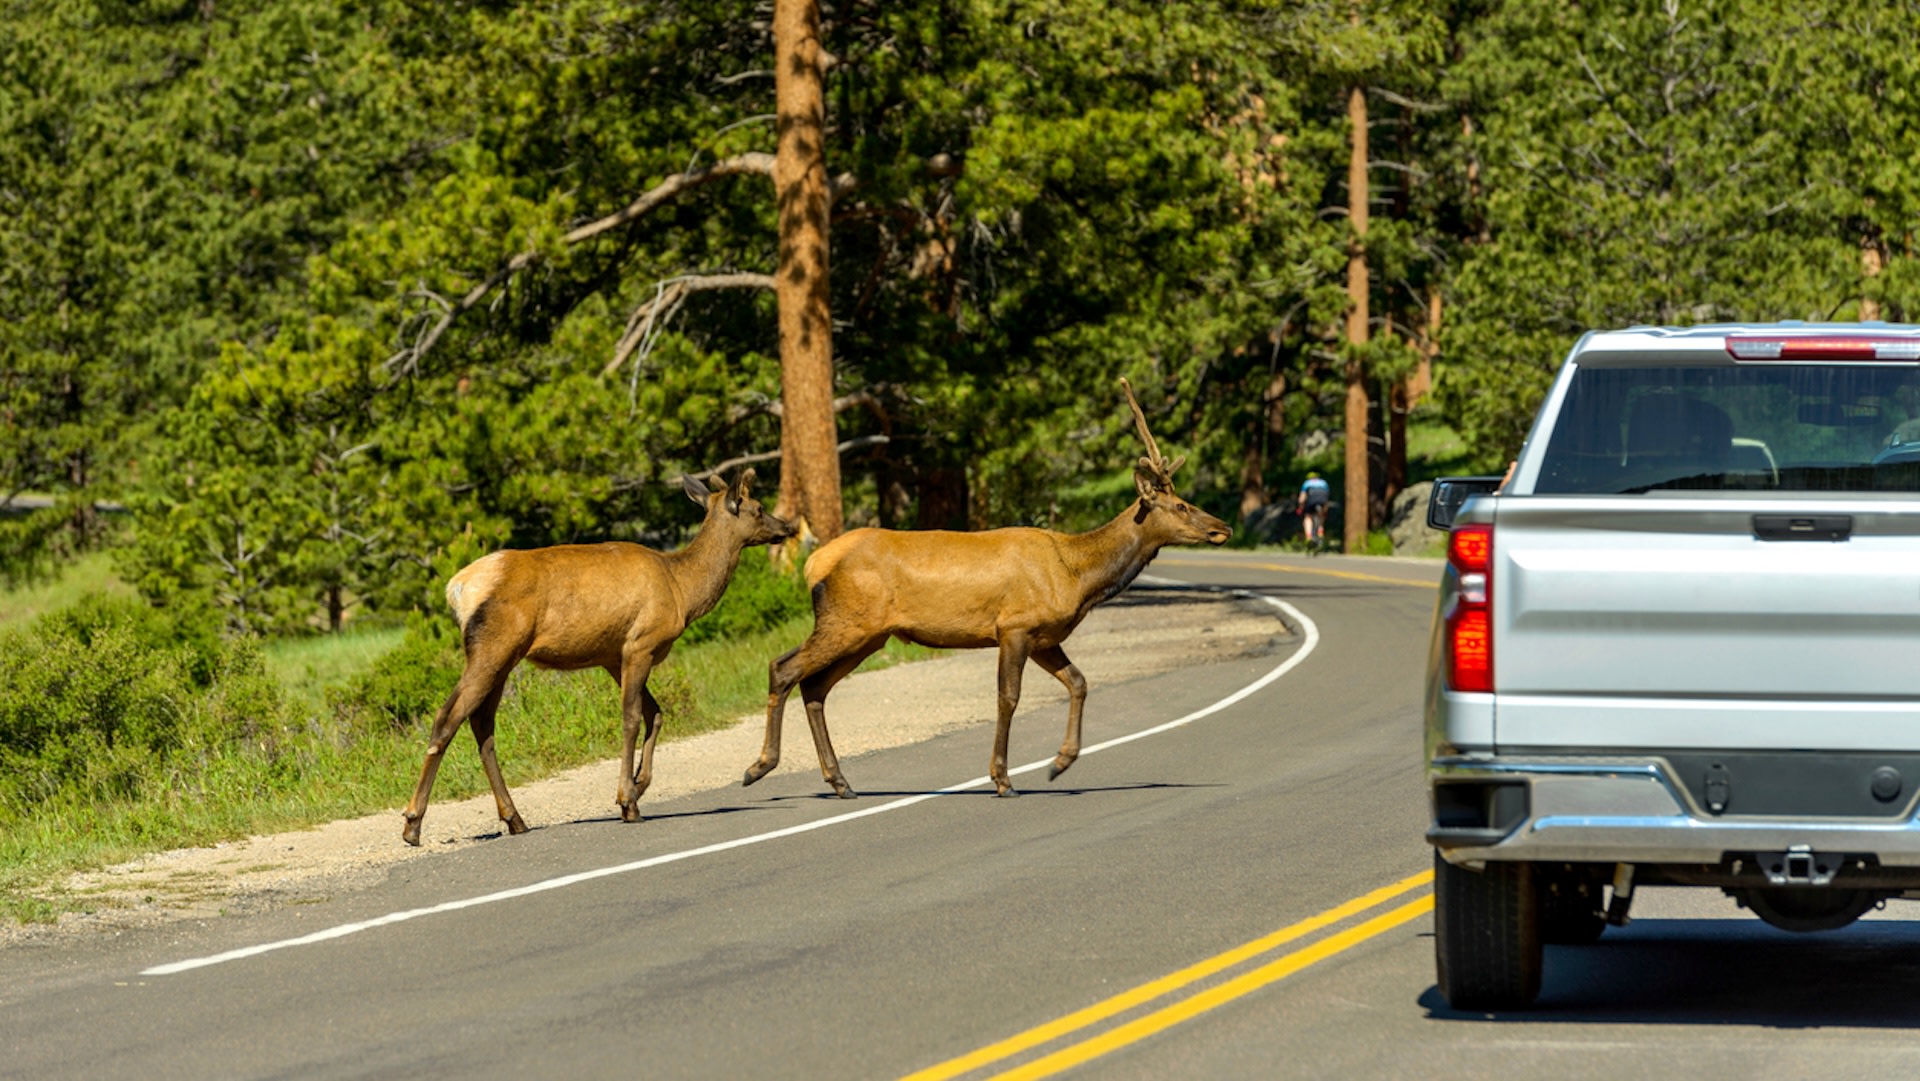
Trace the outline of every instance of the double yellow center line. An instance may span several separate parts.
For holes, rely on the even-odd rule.
[[[941,1081],[979,1070],[1163,998],[1193,984],[1431,884],[1432,871],[1425,871],[1357,898],[1148,983],[970,1053],[908,1075],[903,1081]],[[1434,901],[1428,892],[1354,926],[1287,953],[1231,979],[994,1076],[992,1081],[1009,1081],[1044,1078],[1133,1043],[1284,978],[1431,911]]]

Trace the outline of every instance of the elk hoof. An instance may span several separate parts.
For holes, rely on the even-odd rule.
[[[1049,771],[1049,781],[1056,779],[1070,767],[1073,763],[1074,759],[1061,759],[1057,758],[1051,765]]]
[[[407,817],[404,822],[402,834],[402,841],[410,846],[418,847],[420,843],[421,821],[418,817]]]
[[[846,782],[842,781],[834,784],[834,790],[837,798],[850,800],[857,798],[857,794]]]
[[[505,821],[509,835],[517,835],[529,832],[529,828],[519,814],[516,812]]]
[[[636,823],[640,821],[641,817],[636,805],[621,805],[621,818],[624,823]]]
[[[763,777],[773,769],[773,765],[757,762],[747,768],[742,782],[743,786],[750,786]]]
[[[1001,798],[1015,798],[1019,796],[1020,792],[1009,784],[998,786],[997,796]]]

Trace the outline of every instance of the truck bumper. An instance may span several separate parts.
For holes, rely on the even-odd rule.
[[[1468,865],[1508,860],[1648,864],[1719,864],[1731,857],[1800,851],[1872,858],[1882,868],[1920,868],[1920,825],[1909,807],[1900,814],[1870,819],[1715,816],[1698,806],[1660,757],[1558,759],[1552,756],[1522,758],[1436,757],[1428,769],[1435,816],[1426,838],[1451,864]]]

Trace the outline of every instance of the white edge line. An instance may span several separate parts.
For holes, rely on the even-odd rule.
[[[413,919],[529,896],[586,882],[788,837],[906,807],[935,798],[985,786],[991,780],[984,776],[947,787],[789,827],[617,865],[567,875],[493,893],[390,914],[368,920],[338,925],[302,936],[240,948],[213,955],[154,966],[140,971],[141,976],[164,976],[256,956],[281,949],[314,944]],[[1234,589],[1233,596],[1262,601],[1297,621],[1305,637],[1300,647],[1278,666],[1236,692],[1194,712],[1150,728],[1083,747],[1082,756],[1175,729],[1224,710],[1262,690],[1303,662],[1316,649],[1320,636],[1313,621],[1284,600]],[[1009,770],[1010,776],[1028,773],[1050,766],[1052,757]],[[1187,584],[1142,575],[1140,581],[1161,584]]]

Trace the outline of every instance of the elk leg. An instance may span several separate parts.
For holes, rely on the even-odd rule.
[[[1012,786],[1007,770],[1007,760],[1011,721],[1020,697],[1023,670],[1030,653],[1029,641],[1025,633],[1006,633],[1000,640],[998,675],[998,710],[994,745],[988,773],[1000,797],[1013,797],[1019,794]]]
[[[497,687],[488,686],[489,680],[473,675],[483,667],[470,664],[439,712],[430,730],[428,745],[420,776],[413,794],[403,813],[404,820],[402,838],[406,844],[416,846],[420,843],[421,824],[443,755],[462,723],[490,698],[497,694]],[[506,672],[510,664],[497,677],[498,685],[504,686]]]
[[[623,725],[622,765],[616,797],[623,822],[638,822],[636,782],[636,749],[644,716],[645,686],[653,661],[651,651],[630,650],[623,663],[621,678]]]
[[[649,689],[643,686],[641,703],[645,732],[639,769],[634,781],[634,794],[636,801],[650,787],[655,743],[660,729],[661,708]]]
[[[793,663],[807,643],[803,643],[777,658],[769,665],[769,689],[766,728],[762,751],[757,761],[748,767],[743,780],[743,786],[750,786],[777,767],[780,758],[781,730],[786,699],[801,676]]]
[[[1057,645],[1034,651],[1031,659],[1065,685],[1069,695],[1069,712],[1065,737],[1060,751],[1049,769],[1049,780],[1055,779],[1072,765],[1080,752],[1082,712],[1087,691],[1086,681],[1077,667],[1069,660],[1061,647]]]
[[[830,690],[886,642],[884,637],[864,644],[852,653],[842,657],[827,668],[800,681],[802,696],[823,777],[841,799],[851,799],[857,796],[845,780],[832,747],[824,713],[824,700]]]
[[[494,739],[496,714],[504,685],[495,690],[470,717],[469,726],[478,747],[483,768],[495,798],[498,816],[506,825],[509,834],[516,835],[527,832],[528,828],[514,806],[497,761]]]

